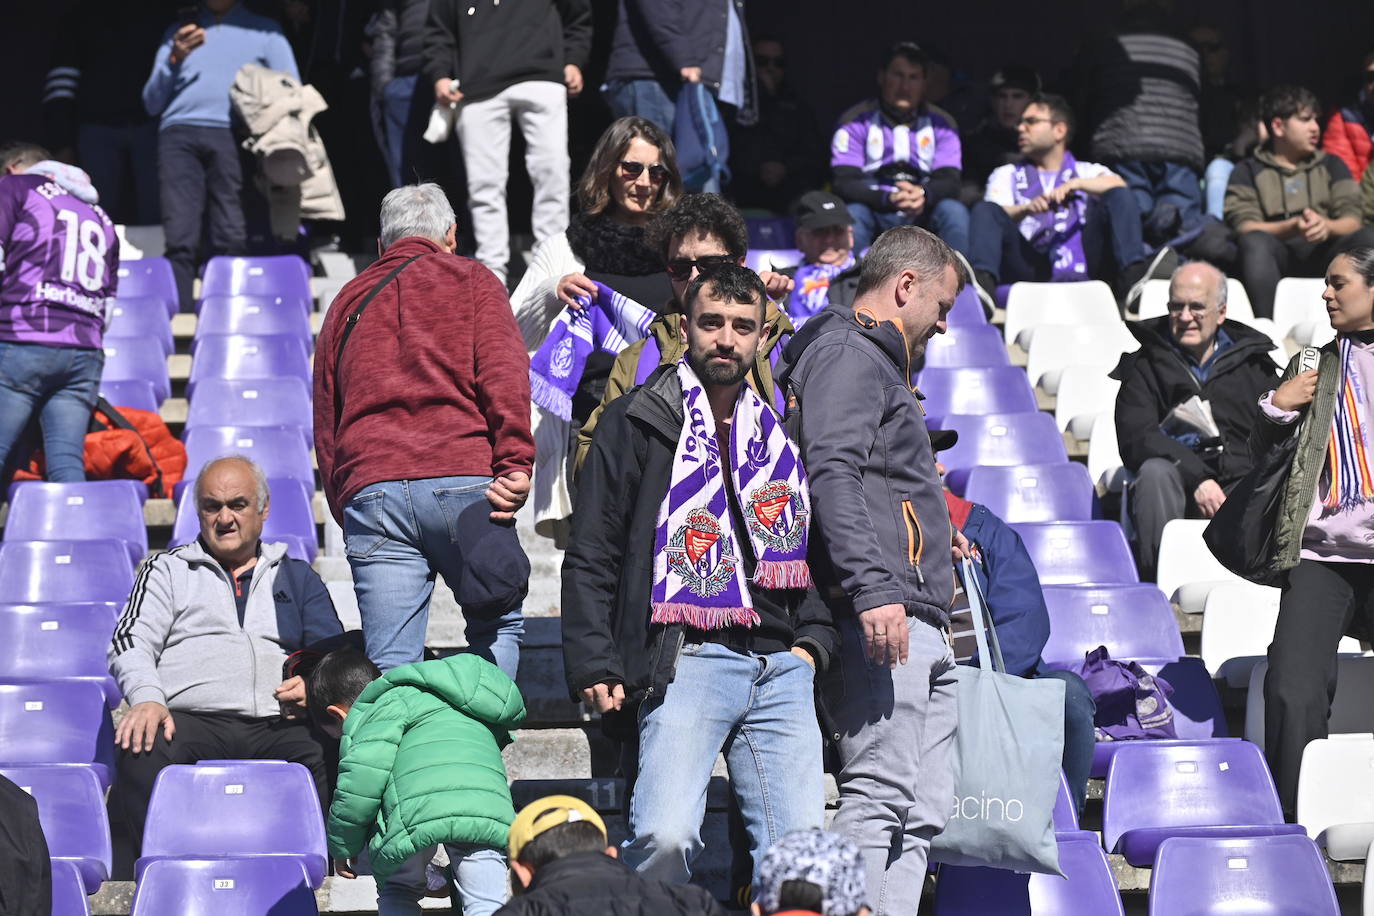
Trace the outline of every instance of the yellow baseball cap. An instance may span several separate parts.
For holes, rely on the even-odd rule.
[[[510,861],[516,861],[527,844],[550,828],[574,821],[588,821],[595,825],[605,837],[607,834],[605,823],[596,811],[583,800],[565,795],[552,795],[535,800],[521,809],[510,828],[508,844]]]

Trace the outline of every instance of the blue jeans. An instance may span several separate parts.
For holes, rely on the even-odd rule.
[[[1049,253],[1038,251],[1020,234],[1018,222],[1013,221],[1002,206],[990,201],[979,201],[972,207],[970,263],[974,270],[989,272],[1001,285],[1025,281],[1046,282],[1052,278],[1052,261]],[[1119,276],[1123,268],[1144,259],[1145,251],[1143,243],[1140,216],[1135,199],[1128,189],[1118,187],[1101,194],[1089,206],[1081,234],[1089,279],[1103,276],[1103,256],[1110,252],[1115,275]]]
[[[646,700],[640,708],[639,771],[630,802],[628,831],[621,858],[646,876],[674,883],[688,882],[692,863],[703,848],[701,829],[711,773],[717,754],[723,752],[753,854],[755,879],[762,854],[789,831],[822,826],[824,803],[821,735],[816,722],[813,670],[808,662],[789,652],[762,655],[737,652],[713,642],[683,646],[674,679],[660,699]]]
[[[1064,741],[1062,765],[1067,783],[1077,811],[1081,814],[1085,802],[1087,782],[1090,776],[1096,741],[1094,722],[1096,709],[1092,695],[1083,679],[1074,672],[1062,670],[1049,670],[1037,673],[1035,677],[1061,680],[1065,686]]]
[[[346,551],[352,571],[368,656],[382,671],[422,660],[427,627],[428,610],[436,575],[443,575],[447,583],[458,583],[464,561],[457,545],[457,524],[463,508],[484,498],[490,477],[447,477],[430,479],[387,481],[371,484],[354,496],[343,510]],[[465,618],[468,650],[498,665],[513,681],[516,677],[520,645],[524,630],[522,610],[518,607],[495,619]]]
[[[602,86],[603,96],[614,117],[639,116],[656,124],[671,136],[675,118],[675,100],[658,81],[650,79],[612,80]]]
[[[1187,166],[1179,163],[1162,162],[1120,161],[1111,164],[1111,169],[1123,179],[1134,196],[1141,217],[1147,220],[1159,204],[1171,204],[1177,208],[1183,226],[1192,225],[1202,218],[1202,192],[1197,173]]]
[[[382,130],[382,150],[392,187],[399,187],[420,177],[415,167],[429,112],[433,108],[432,88],[427,85],[418,86],[418,74],[395,77],[384,86],[379,112]]]
[[[1204,174],[1204,188],[1207,214],[1219,220],[1224,220],[1224,202],[1229,178],[1236,164],[1227,158],[1218,156],[1209,163]]]
[[[46,479],[51,482],[79,482],[85,480],[84,459],[84,441],[96,401],[104,359],[103,349],[57,347],[0,341],[0,468],[4,467],[14,446],[36,413],[41,427],[46,467]]]
[[[454,880],[458,887],[461,913],[465,916],[490,916],[502,907],[507,900],[508,876],[505,853],[495,848],[468,844],[445,844]],[[429,847],[407,860],[386,882],[378,887],[377,916],[420,916],[422,911],[419,903],[427,888],[426,869],[434,855],[435,847]]]
[[[956,198],[945,198],[916,218],[912,218],[899,211],[889,212],[876,211],[861,203],[849,202],[847,208],[854,221],[854,251],[860,252],[868,248],[882,231],[901,225],[917,225],[930,230],[961,254],[968,254],[970,238],[970,215],[968,209]]]

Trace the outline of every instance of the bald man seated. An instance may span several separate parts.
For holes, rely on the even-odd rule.
[[[122,820],[128,832],[130,862],[140,855],[147,808],[157,774],[168,765],[194,763],[203,759],[277,759],[301,763],[310,769],[325,808],[328,801],[323,745],[304,712],[305,690],[300,677],[282,681],[283,664],[290,653],[343,631],[324,583],[307,562],[287,557],[285,544],[264,542],[260,536],[271,506],[267,482],[260,468],[244,457],[230,456],[207,463],[184,498],[195,499],[201,531],[197,541],[147,558],[141,566],[107,653],[110,669],[130,707],[116,728],[117,774],[110,800],[112,820]],[[126,855],[116,854],[117,872]]]
[[[1268,354],[1274,345],[1267,335],[1226,318],[1227,277],[1219,270],[1206,262],[1192,262],[1179,267],[1171,277],[1167,316],[1126,325],[1141,343],[1139,351],[1124,354],[1110,376],[1122,382],[1114,413],[1119,445],[1125,467],[1135,475],[1129,502],[1137,535],[1137,557],[1143,579],[1154,582],[1160,538],[1167,522],[1179,517],[1211,518],[1225,501],[1227,492],[1251,467],[1248,434],[1258,416],[1258,397],[1276,385],[1278,367]],[[1183,421],[1175,409],[1194,398],[1208,403],[1219,435],[1211,435]]]

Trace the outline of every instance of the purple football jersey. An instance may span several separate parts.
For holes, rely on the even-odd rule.
[[[113,223],[100,206],[84,203],[50,178],[36,174],[0,176],[0,340],[63,347],[100,347],[108,306],[116,294],[119,244]]]

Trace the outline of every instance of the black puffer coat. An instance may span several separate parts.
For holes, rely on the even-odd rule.
[[[618,860],[597,852],[585,852],[564,857],[538,870],[528,890],[499,910],[495,916],[725,916],[722,907],[704,888],[692,885],[676,885],[641,877]]]

